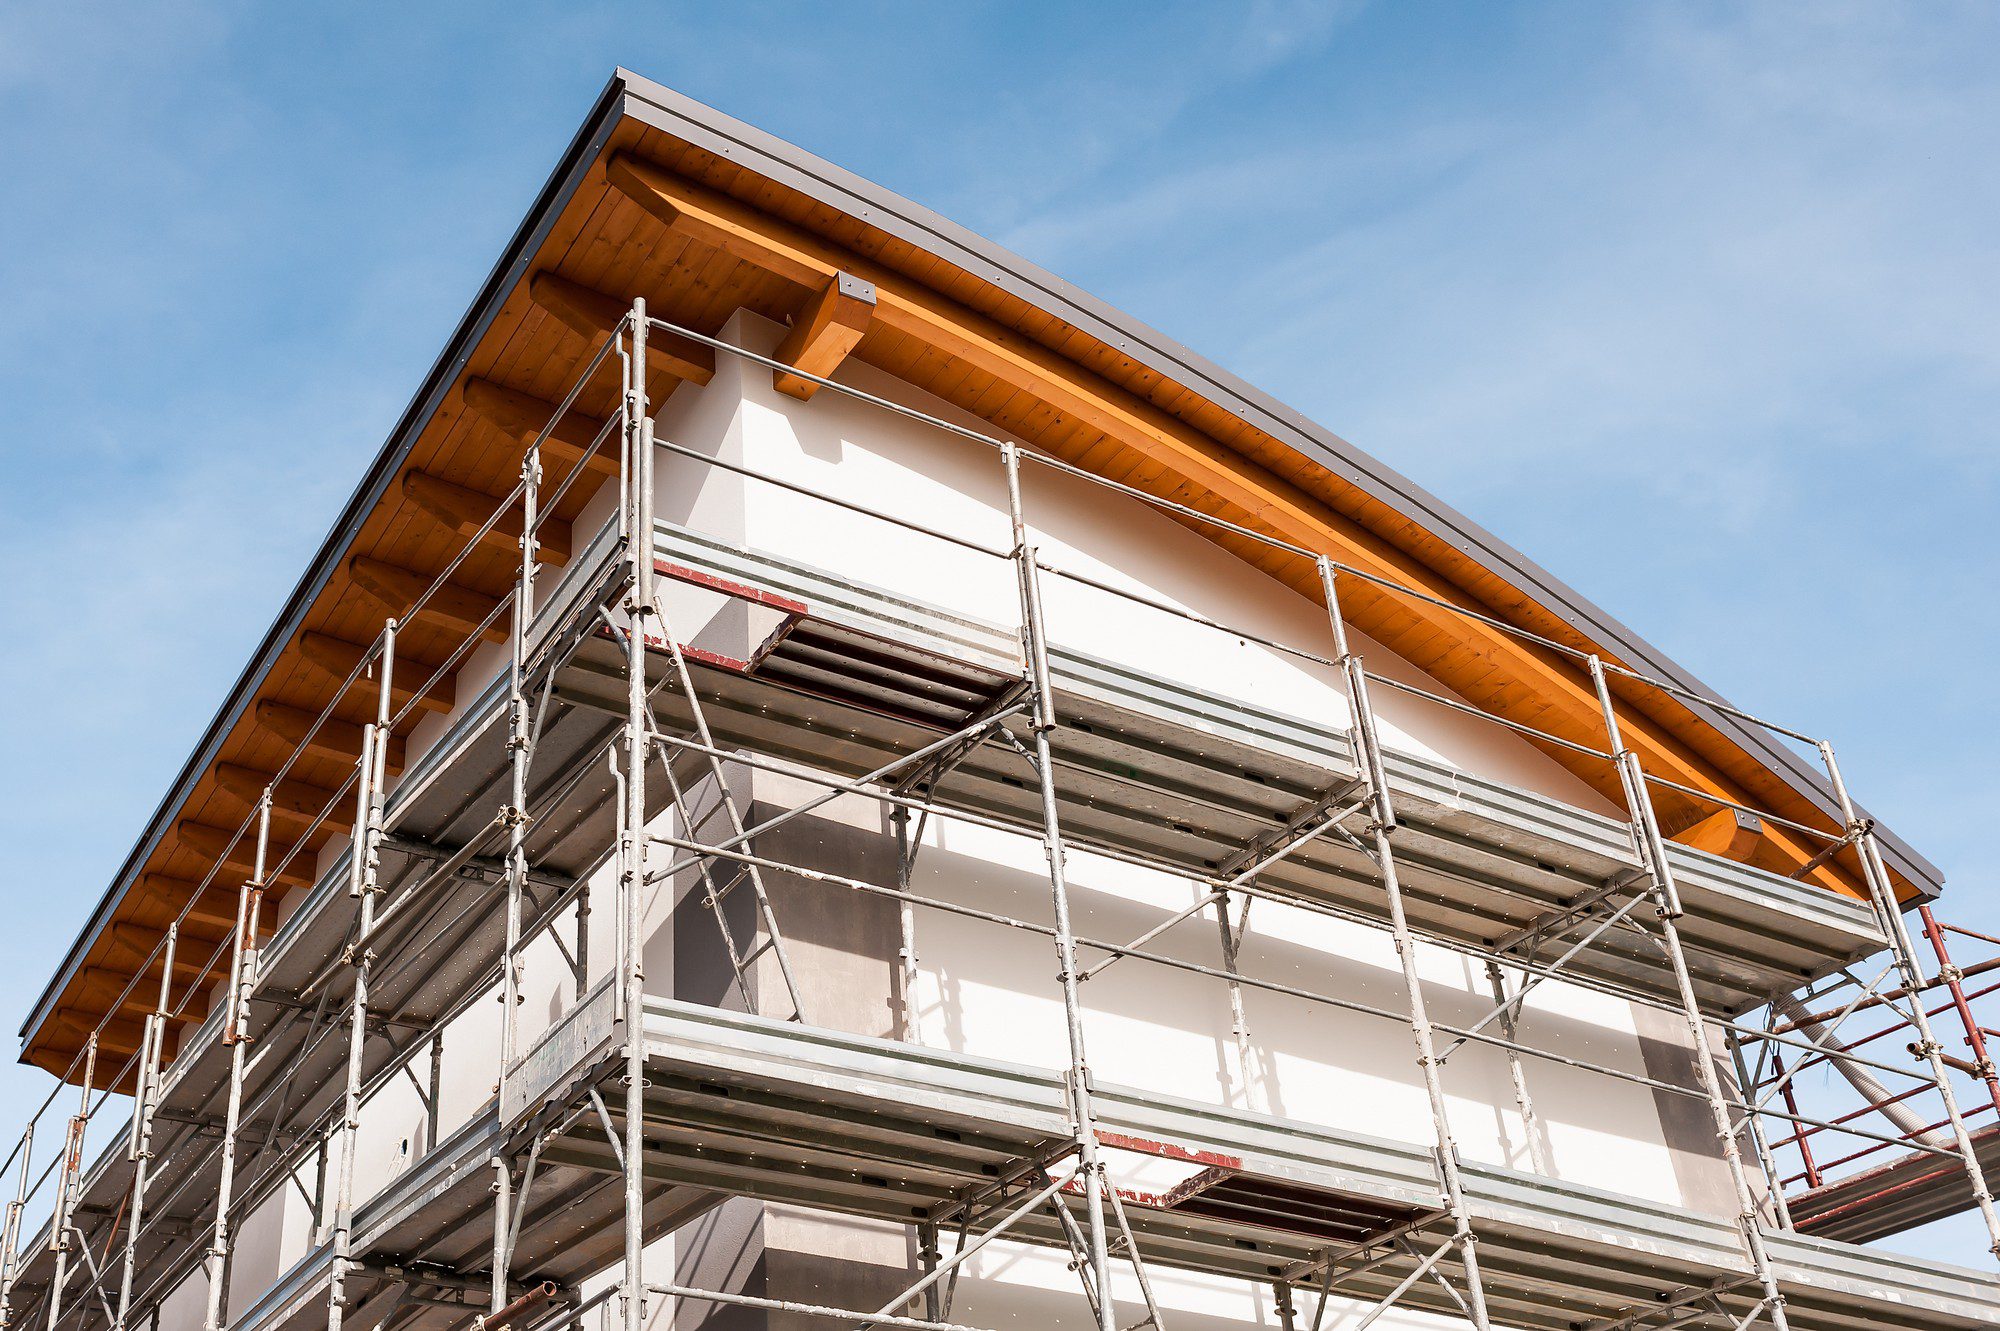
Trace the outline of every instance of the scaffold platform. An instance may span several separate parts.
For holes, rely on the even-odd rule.
[[[664,1186],[648,1200],[649,1232],[666,1232],[730,1193],[904,1221],[1069,1136],[1058,1075],[653,999],[645,1015],[657,1079],[648,1101],[648,1176]],[[718,746],[849,781],[1002,707],[1022,676],[1014,633],[663,524],[654,543],[660,573],[770,610],[778,624],[746,660],[688,646],[686,659]],[[1069,843],[1207,879],[1354,788],[1358,775],[1345,731],[1067,652],[1054,644],[1056,789]],[[499,1103],[434,1145],[357,1214],[358,1291],[418,1288],[449,1306],[491,1250],[489,1159],[528,1130],[555,1132],[512,1270],[565,1284],[616,1258],[617,1165],[577,1100],[615,1075],[590,1059],[607,1019],[597,998],[578,1005],[532,1055],[562,1072],[533,1096],[512,1076]],[[365,1074],[371,1085],[421,1056],[425,1036],[494,981],[503,951],[494,810],[508,780],[506,695],[496,681],[389,794]],[[1108,1131],[1218,1158],[1243,1187],[1131,1210],[1149,1260],[1259,1278],[1325,1257],[1329,1233],[1434,1216],[1440,1197],[1428,1152],[1105,1087],[1101,1114]],[[1389,755],[1405,895],[1417,933],[1465,950],[1488,950],[1554,919],[1582,920],[1640,874],[1624,823],[1404,752]],[[1499,1314],[1524,1327],[1572,1328],[1713,1281],[1742,1312],[1754,1303],[1732,1223],[1468,1161],[1478,1234]],[[615,842],[615,792],[604,757],[621,732],[624,652],[602,611],[616,603],[624,550],[608,528],[572,561],[532,628],[531,680],[550,684],[531,793],[534,920],[560,913]],[[294,907],[261,952],[252,1002],[261,1016],[244,1086],[245,1197],[283,1187],[303,1141],[338,1106],[356,910],[344,855]],[[1708,1011],[1731,1016],[1887,946],[1865,903],[1685,847],[1671,846],[1695,988]],[[2000,1323],[2000,1286],[1993,1278],[1773,1230],[1768,1236],[1803,1328],[1973,1327]],[[221,1006],[186,1036],[159,1096],[153,1223],[137,1254],[142,1298],[158,1297],[198,1253],[214,1202],[201,1180],[229,1085]],[[1380,923],[1377,867],[1359,847],[1328,835],[1299,846],[1257,877],[1262,892]],[[1029,833],[1041,825],[1034,778],[1008,744],[971,746],[926,794],[939,807]],[[1676,991],[1648,937],[1613,929],[1565,966],[1564,976],[1645,1001],[1668,1002]],[[324,1311],[325,1245],[231,1323],[242,1331],[280,1331]],[[80,1181],[77,1216],[113,1216],[127,1188],[131,1163],[116,1143]],[[17,1303],[48,1284],[47,1237],[24,1248]],[[1395,1285],[1408,1267],[1393,1255],[1343,1288],[1368,1297]],[[661,725],[685,736],[692,710],[671,683],[653,693]],[[1289,1233],[1264,1213],[1311,1204],[1335,1230]],[[1027,1224],[1023,1237],[1060,1243],[1053,1220]],[[652,684],[668,680],[667,652],[648,653]]]

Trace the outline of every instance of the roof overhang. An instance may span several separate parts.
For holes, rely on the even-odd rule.
[[[951,221],[780,140],[622,69],[610,80],[353,495],[22,1027],[25,1054],[35,1054],[54,1015],[110,925],[126,908],[148,866],[171,848],[179,821],[243,728],[346,566],[370,524],[390,505],[418,447],[502,317],[517,309],[555,228],[604,183],[606,156],[644,134],[659,135],[768,184],[772,191],[841,219],[842,227],[886,237],[971,279],[995,306],[1009,301],[1055,320],[1131,367],[1130,375],[1177,385],[1202,413],[1248,427],[1263,447],[1283,450],[1302,473],[1317,474],[1344,507],[1417,532],[1429,560],[1478,570],[1483,608],[1673,683],[1693,696],[1671,703],[1670,727],[1711,748],[1725,748],[1774,778],[1799,808],[1837,822],[1836,806],[1823,775],[1771,735],[1721,709],[1722,699],[1640,636],[1498,538],[1382,463],[1156,331]],[[1909,899],[1929,899],[1943,883],[1940,871],[1887,829],[1878,829],[1884,852]]]

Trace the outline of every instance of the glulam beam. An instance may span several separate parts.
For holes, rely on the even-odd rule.
[[[1733,808],[1723,808],[1684,830],[1674,834],[1672,839],[1687,846],[1740,862],[1749,863],[1754,859],[1763,839],[1765,823],[1753,814]]]
[[[213,931],[227,933],[235,928],[238,884],[211,883],[205,889],[197,882],[149,873],[140,876],[136,888],[136,896],[160,907],[171,917],[183,917],[188,923]]]
[[[1306,550],[1326,552],[1349,566],[1422,594],[1441,606],[1354,583],[1345,608],[1364,631],[1380,627],[1391,611],[1449,642],[1471,644],[1467,666],[1439,674],[1446,684],[1474,703],[1593,747],[1604,743],[1598,697],[1583,671],[1568,657],[1512,634],[1487,630],[1449,607],[1492,613],[1445,576],[1307,490],[1252,461],[1169,412],[911,277],[718,191],[696,184],[627,151],[607,159],[607,182],[667,228],[816,292],[844,270],[872,283],[876,291],[875,321],[1035,397],[1057,412],[1152,459],[1175,477],[1249,515],[1249,524]],[[1816,816],[1772,778],[1762,791],[1753,790],[1647,710],[1621,709],[1624,738],[1654,774],[1742,803],[1780,801],[1804,820]],[[1557,751],[1553,756],[1614,800],[1618,788],[1607,766]],[[1791,865],[1803,865],[1813,852],[1798,835],[1769,824],[1764,835]],[[1859,896],[1859,887],[1831,866],[1821,865],[1809,877],[1834,890]]]
[[[858,343],[874,316],[877,300],[873,284],[840,270],[807,299],[773,358],[805,374],[829,379]],[[821,385],[809,378],[774,370],[775,389],[802,400],[809,400]]]
[[[316,824],[337,832],[347,832],[352,826],[354,797],[351,787],[345,792],[338,792],[294,778],[289,777],[277,784],[272,795],[272,824],[303,828]],[[270,781],[269,775],[240,765],[220,763],[212,771],[218,787],[248,808],[254,809]]]
[[[176,837],[181,846],[207,861],[220,862],[225,872],[246,881],[256,870],[256,845],[254,835],[237,836],[234,828],[225,828],[190,820],[183,820],[176,824]],[[315,857],[309,849],[295,855],[293,845],[273,843],[267,850],[266,882],[295,886],[308,886],[313,882]]]

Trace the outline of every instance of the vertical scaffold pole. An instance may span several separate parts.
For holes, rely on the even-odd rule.
[[[1784,1193],[1781,1172],[1760,1118],[1754,1113],[1747,1113],[1746,1122],[1760,1167],[1767,1180],[1766,1194],[1773,1218],[1780,1229],[1792,1231],[1794,1227]],[[1742,1038],[1733,1030],[1727,1033],[1726,1039],[1736,1071],[1739,1087],[1743,1089],[1747,1101],[1755,1095],[1756,1085],[1750,1062],[1744,1055]]]
[[[40,1111],[27,1122],[19,1147],[19,1167],[15,1198],[8,1203],[4,1224],[0,1229],[0,1331],[6,1331],[12,1324],[12,1292],[18,1269],[18,1250],[24,1215],[31,1188],[33,1148],[36,1127],[40,1117]]]
[[[1330,557],[1320,556],[1317,563],[1331,631],[1349,706],[1357,767],[1368,786],[1372,805],[1371,834],[1374,855],[1383,883],[1395,949],[1399,957],[1411,1013],[1411,1026],[1433,1122],[1436,1163],[1443,1201],[1452,1220],[1464,1275],[1466,1307],[1476,1331],[1488,1331],[1490,1323],[1458,1153],[1450,1122],[1434,1032],[1423,990],[1414,935],[1410,929],[1392,843],[1396,822],[1379,735],[1370,703],[1364,666],[1351,647],[1338,594],[1336,570]]]
[[[899,944],[898,949],[898,1002],[899,1038],[908,1043],[919,1043],[918,1014],[916,997],[919,974],[914,904],[905,897],[898,901]],[[894,833],[896,864],[896,888],[900,893],[909,894],[916,848],[912,842],[909,810],[900,804],[890,807],[888,816]]]
[[[1889,943],[1908,1006],[1908,1016],[1918,1035],[1918,1054],[1926,1060],[1952,1130],[1954,1141],[1967,1175],[1968,1185],[1988,1233],[1990,1252],[2000,1258],[2000,1217],[1953,1087],[1942,1047],[1937,1042],[1926,1009],[1926,988],[1871,820],[1861,818],[1848,792],[1830,743],[1821,740],[1818,745],[1844,823],[1853,836],[1877,921]]]
[[[1539,1174],[1551,1174],[1551,1167],[1543,1144],[1539,1119],[1527,1081],[1524,1061],[1519,1050],[1519,1002],[1516,995],[1510,992],[1503,970],[1496,960],[1488,959],[1484,967],[1495,1002],[1502,1005],[1500,1020],[1502,1036],[1508,1043],[1506,1055],[1517,1106],[1521,1115],[1522,1129],[1532,1169]]]
[[[1994,1109],[2000,1112],[2000,1074],[1989,1052],[1984,1033],[1970,1005],[1970,997],[1964,989],[1965,974],[1952,959],[1945,936],[1946,927],[1939,923],[1928,905],[1920,905],[1917,910],[1923,933],[1929,942],[1938,965],[1938,976],[1943,980],[1955,1012],[1965,1032],[1965,1042],[1973,1057],[1973,1075],[1985,1085],[1988,1098]]]
[[[523,515],[520,542],[521,559],[510,637],[509,686],[509,802],[500,815],[507,828],[505,949],[502,971],[502,1005],[501,1072],[503,1076],[517,1054],[520,994],[520,965],[518,953],[521,943],[523,903],[528,871],[526,845],[531,721],[525,679],[527,625],[534,612],[538,493],[541,476],[539,447],[532,444],[522,463]]]
[[[654,613],[653,522],[653,441],[646,387],[648,324],[645,301],[639,297],[633,305],[623,394],[626,516],[625,525],[628,572],[624,804],[620,821],[621,1014],[624,1022],[625,1064],[623,1179],[624,1264],[621,1293],[624,1331],[643,1331],[645,1318],[643,1264],[644,1075],[645,1071],[642,896],[647,874],[646,777],[649,755],[646,665],[648,619]]]
[[[64,1290],[68,1273],[68,1260],[73,1244],[72,1210],[81,1176],[84,1141],[91,1114],[90,1104],[99,1049],[98,1033],[94,1030],[86,1041],[83,1079],[78,1113],[70,1120],[58,1176],[58,1186],[50,1223],[51,1244],[54,1254],[54,1265],[48,1293],[47,1329],[55,1331],[61,1316]]]
[[[135,1085],[135,1099],[128,1149],[132,1172],[127,1204],[126,1235],[122,1259],[118,1302],[112,1324],[113,1331],[124,1331],[129,1311],[137,1256],[137,1244],[144,1222],[147,1183],[152,1157],[152,1138],[166,1023],[172,1009],[172,980],[179,934],[179,919],[169,924],[164,940],[162,974],[156,1008],[147,1015],[143,1028]]]
[[[527,792],[532,741],[526,681],[527,635],[534,608],[539,488],[542,475],[539,436],[531,441],[521,465],[522,511],[519,569],[509,642],[509,802],[499,815],[507,830],[505,931],[502,967],[502,1024],[498,1080],[505,1082],[518,1056],[520,1006],[524,1000],[520,986],[523,902],[528,880],[527,835],[529,823]],[[497,1316],[509,1302],[508,1278],[510,1210],[507,1184],[511,1181],[509,1162],[497,1155],[491,1161],[497,1175],[490,1313]]]
[[[333,1247],[329,1284],[328,1331],[341,1331],[346,1299],[346,1279],[353,1265],[354,1188],[369,1006],[375,902],[379,888],[379,852],[390,725],[397,621],[389,619],[383,632],[376,720],[364,727],[357,796],[357,819],[351,855],[349,895],[358,898],[356,934],[348,960],[354,969],[354,987],[350,1002],[348,1055],[341,1125],[342,1147],[336,1187]]]
[[[1684,913],[1639,756],[1625,745],[1602,661],[1593,655],[1587,665],[1598,699],[1608,743],[1625,795],[1634,850],[1651,881],[1648,888],[1660,925],[1660,940],[1672,970],[1701,1088],[1710,1105],[1714,1129],[1734,1189],[1740,1237],[1762,1295],[1759,1307],[1776,1331],[1789,1331],[1789,1317],[1762,1232],[1760,1210],[1744,1161],[1728,1098],[1716,1069],[1716,1057],[1690,971],[1677,921]]]
[[[1031,697],[1031,721],[1040,788],[1042,831],[1051,889],[1060,980],[1064,1001],[1070,1059],[1069,1078],[1080,1173],[1083,1177],[1088,1252],[1098,1297],[1096,1310],[1100,1331],[1117,1331],[1111,1287],[1111,1260],[1104,1208],[1104,1190],[1110,1186],[1100,1157],[1093,1106],[1093,1091],[1086,1053],[1074,939],[1066,878],[1065,847],[1060,827],[1050,734],[1056,724],[1036,549],[1029,539],[1021,485],[1018,446],[1009,441],[1003,449],[1012,528],[1012,557],[1016,567],[1022,616],[1022,645]]]
[[[246,1030],[250,994],[255,989],[261,909],[267,865],[273,792],[268,784],[261,793],[257,810],[257,837],[252,876],[240,888],[223,1038],[231,1056],[213,1227],[204,1261],[206,1285],[204,1331],[220,1331],[226,1310],[226,1275],[231,1245],[231,1213],[248,1050],[253,1042]]]

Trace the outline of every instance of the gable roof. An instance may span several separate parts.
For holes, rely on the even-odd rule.
[[[1836,806],[1821,774],[1615,618],[1409,479],[1163,335],[974,233],[819,158],[623,69],[606,87],[22,1028],[24,1056],[59,1071],[67,1058],[57,1014],[103,1015],[102,975],[119,970],[110,926],[163,927],[214,853],[201,828],[236,825],[243,800],[218,770],[273,771],[282,759],[280,708],[310,709],[327,672],[304,659],[302,634],[372,638],[360,625],[375,611],[355,590],[356,556],[419,571],[445,563],[446,537],[408,512],[412,471],[474,489],[504,489],[521,448],[468,403],[467,383],[556,397],[584,354],[576,330],[593,293],[625,304],[636,293],[677,323],[711,332],[739,305],[783,319],[805,305],[815,273],[853,270],[877,283],[885,312],[852,353],[976,411],[1012,434],[1140,486],[1363,564],[1436,596],[1669,682],[1686,694],[1620,689],[1639,746],[1699,784],[1802,822],[1833,827]],[[1453,633],[1385,600],[1351,608],[1361,628],[1491,709],[1560,733],[1568,715],[1561,659],[1460,618]],[[1906,895],[1929,898],[1943,883],[1939,870],[1883,828],[1882,847]],[[1311,579],[1251,544],[1217,541],[1310,594]],[[462,577],[495,590],[506,561],[472,559]],[[306,779],[338,784],[337,757],[299,768]],[[1833,890],[1844,890],[1839,864],[1813,871]]]

